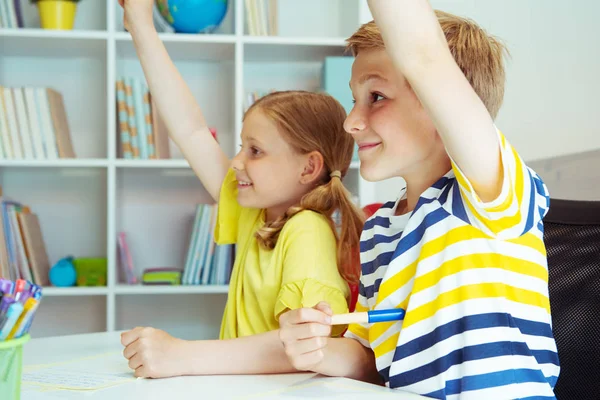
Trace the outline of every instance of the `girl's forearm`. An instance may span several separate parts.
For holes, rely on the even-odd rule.
[[[130,32],[154,101],[167,128],[169,135],[181,150],[190,165],[205,187],[214,199],[218,200],[220,188],[229,167],[229,160],[212,136],[199,106],[190,90],[170,58],[153,25],[138,25],[132,27]]]
[[[226,340],[194,341],[188,342],[186,351],[185,368],[186,374],[191,375],[245,374],[268,374],[297,372],[288,360],[283,346],[279,338],[279,334],[277,330],[269,332],[241,338]]]

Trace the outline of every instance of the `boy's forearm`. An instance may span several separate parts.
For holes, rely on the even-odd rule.
[[[409,73],[413,67],[417,68],[421,65],[435,62],[438,57],[450,55],[446,40],[434,11],[427,0],[368,0],[371,11],[384,40],[387,50],[397,67],[401,69],[404,74]]]
[[[187,375],[247,374],[268,374],[297,372],[288,360],[282,343],[279,338],[279,334],[276,330],[267,333],[240,338],[227,340],[196,341],[188,342],[186,352],[187,356],[185,360],[185,370]]]
[[[383,384],[376,367],[374,354],[371,349],[366,348],[356,340],[348,338],[330,338],[324,350],[324,358],[315,371],[324,375],[333,376],[340,376],[377,384]]]

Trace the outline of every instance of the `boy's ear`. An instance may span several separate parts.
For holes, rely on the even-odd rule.
[[[300,179],[300,183],[305,184],[311,184],[320,179],[323,172],[324,166],[324,161],[323,157],[321,153],[317,151],[312,152],[307,154],[304,165],[304,169],[301,175]]]

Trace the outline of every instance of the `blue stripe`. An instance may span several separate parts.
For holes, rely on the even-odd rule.
[[[552,332],[549,324],[514,318],[508,314],[504,313],[486,313],[481,314],[466,316],[437,327],[431,332],[414,339],[400,346],[395,350],[394,361],[397,361],[425,350],[444,340],[456,335],[473,330],[500,327],[518,328],[522,334],[539,336],[552,338]]]
[[[530,231],[534,223],[534,219],[535,199],[535,186],[532,181],[533,181],[530,170],[527,170],[531,183],[529,208],[527,217],[527,221],[524,229],[522,235]]]
[[[554,396],[532,396],[528,397],[520,398],[520,400],[556,400],[556,397]]]
[[[516,384],[533,382],[540,383],[548,383],[541,372],[542,371],[529,369],[512,369],[502,371],[487,373],[478,375],[468,376],[458,379],[447,381],[445,389],[439,390],[426,395],[430,397],[435,397],[443,399],[447,396],[456,395],[464,392],[504,386],[512,384]]]
[[[559,365],[559,361],[558,354],[555,352],[548,350],[531,350],[532,355],[536,358],[538,364],[553,364],[558,366]]]
[[[425,216],[419,226],[407,235],[402,237],[400,240],[392,258],[392,261],[419,243],[422,239],[426,230],[449,216],[448,212],[442,208],[438,208]]]
[[[551,377],[547,377],[547,379],[553,389],[555,387],[558,379],[558,376],[549,376]]]
[[[453,179],[455,178],[451,178],[444,176],[437,181],[431,186],[432,188],[441,189],[448,183],[448,181]]]
[[[374,296],[375,292],[378,292],[382,279],[380,278],[376,280],[375,280],[374,284],[366,287],[362,285],[362,281],[359,285],[359,292],[360,294],[368,299],[372,298]]]
[[[454,185],[452,191],[453,198],[452,205],[452,214],[466,223],[471,224],[465,210],[461,193],[460,192],[460,185]]]
[[[444,205],[447,201],[448,196],[450,192],[456,181],[455,179],[451,179],[449,183],[444,189],[443,191],[439,197],[439,201],[441,205]]]
[[[518,327],[522,334],[529,335],[533,335],[546,337],[552,339],[553,335],[551,327],[549,323],[540,322],[517,318],[512,317],[514,324]]]
[[[415,214],[423,205],[432,203],[433,202],[438,200],[436,197],[429,199],[430,198],[420,197],[417,203],[417,204],[412,212],[412,214]]]
[[[394,253],[393,251],[390,252],[382,253],[377,256],[373,261],[361,264],[361,270],[363,276],[369,275],[373,273],[381,266],[387,266],[390,262]]]
[[[446,371],[453,366],[469,361],[505,356],[512,356],[516,355],[531,356],[531,353],[526,344],[518,342],[502,341],[469,346],[455,350],[446,355],[420,367],[401,373],[390,378],[390,383],[394,387],[401,387],[410,385],[436,376]]]
[[[387,384],[389,381],[389,374],[390,368],[389,366],[379,371],[379,374],[385,384]]]
[[[396,201],[389,201],[385,203],[379,208],[379,210],[384,209],[393,209],[396,203]]]
[[[376,245],[383,243],[390,243],[397,240],[401,238],[403,231],[398,233],[391,236],[380,235],[378,234],[374,235],[371,239],[360,242],[360,253],[372,250]]]
[[[389,218],[385,217],[381,217],[376,215],[366,221],[363,228],[363,231],[367,231],[371,229],[376,226],[380,226],[386,229],[390,227],[390,223]]]

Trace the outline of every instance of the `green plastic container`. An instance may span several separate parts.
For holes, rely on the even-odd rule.
[[[26,334],[20,338],[7,341],[0,341],[0,390],[2,400],[19,400],[21,391],[22,361],[23,345],[30,339],[30,335]]]
[[[72,261],[76,271],[77,279],[77,286],[106,286],[107,276],[107,258],[76,258]]]

